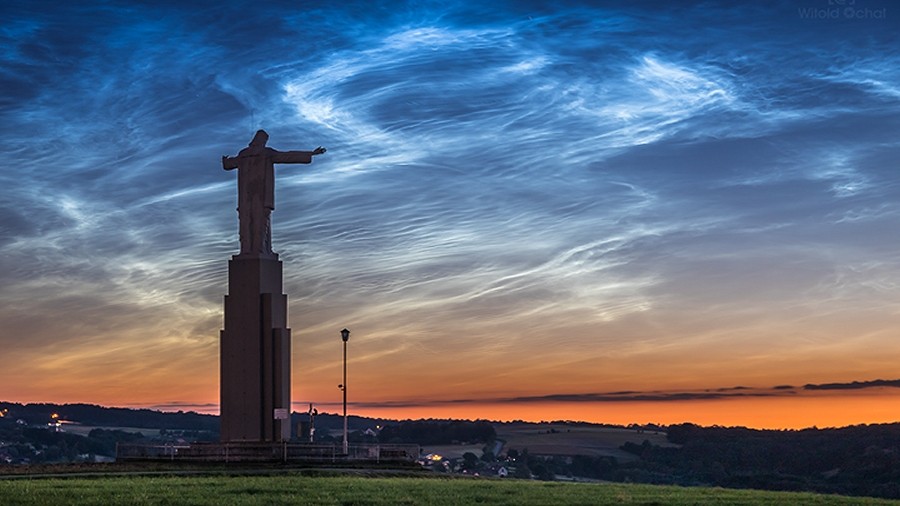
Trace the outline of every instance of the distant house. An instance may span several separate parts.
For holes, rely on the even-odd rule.
[[[433,468],[437,464],[443,464],[443,468],[447,467],[449,463],[445,461],[441,455],[433,453],[429,453],[425,455],[420,457],[417,461],[420,465]]]
[[[507,477],[509,474],[509,470],[505,465],[494,464],[487,468],[490,474],[493,474],[499,477]]]

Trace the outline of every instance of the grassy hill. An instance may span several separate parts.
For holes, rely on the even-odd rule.
[[[481,504],[521,506],[557,504],[564,505],[770,505],[774,504],[811,505],[900,505],[900,501],[797,493],[642,485],[553,483],[511,480],[444,479],[407,477],[307,476],[295,474],[251,476],[129,476],[0,480],[0,495],[4,503],[24,506],[69,504],[88,505],[142,505],[165,504],[214,505],[227,504],[247,505],[266,504],[329,505],[460,505]]]
[[[496,425],[498,438],[505,441],[504,450],[514,449],[520,451],[527,450],[532,454],[569,456],[578,455],[615,457],[622,461],[637,460],[636,456],[623,451],[621,447],[627,442],[642,444],[645,440],[657,446],[675,446],[668,443],[665,432],[640,430],[622,427],[612,427],[582,423],[553,422],[540,424],[530,423],[509,423]]]

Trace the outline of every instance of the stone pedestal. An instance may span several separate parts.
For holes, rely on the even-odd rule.
[[[290,408],[291,358],[290,331],[287,327],[287,296],[282,293],[282,263],[275,254],[261,255],[240,254],[229,260],[229,293],[225,297],[225,323],[220,335],[220,438],[222,442],[239,441],[282,441],[290,439]]]

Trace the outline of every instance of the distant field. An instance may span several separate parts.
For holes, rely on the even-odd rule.
[[[614,456],[623,460],[635,459],[635,456],[619,449],[626,442],[641,444],[645,439],[658,446],[674,446],[667,442],[665,433],[647,431],[641,432],[631,429],[560,423],[552,424],[496,424],[497,437],[506,441],[506,450],[513,448],[521,451],[527,448],[532,455],[563,455]]]
[[[136,433],[140,433],[147,437],[158,437],[160,432],[159,429],[157,429],[111,426],[99,426],[83,425],[76,423],[64,423],[60,428],[65,432],[82,436],[88,436],[91,430],[97,429],[114,430]]]
[[[518,506],[573,505],[772,505],[900,505],[900,501],[820,495],[805,493],[784,493],[702,488],[685,488],[642,485],[604,484],[582,484],[505,480],[362,477],[316,477],[293,475],[274,476],[130,476],[95,478],[37,479],[0,480],[0,496],[3,504],[22,505],[159,505],[163,504],[208,505],[245,505],[270,504],[374,506],[383,505],[462,505],[481,504]]]

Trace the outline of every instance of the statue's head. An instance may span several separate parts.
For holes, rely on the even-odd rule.
[[[258,130],[248,146],[255,147],[264,147],[266,144],[269,137],[267,133],[263,130]]]

